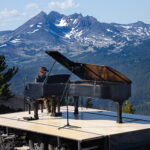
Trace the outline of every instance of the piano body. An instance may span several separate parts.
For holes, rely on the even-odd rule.
[[[131,80],[130,80],[125,76],[119,72],[112,68],[105,66],[96,65],[90,64],[79,63],[71,61],[60,53],[56,51],[46,51],[46,53],[69,70],[83,80],[80,81],[72,82],[71,81],[67,82],[69,78],[69,76],[65,75],[65,79],[59,80],[57,79],[63,78],[63,75],[55,75],[51,77],[53,78],[50,82],[44,83],[31,83],[27,84],[25,92],[25,95],[35,99],[42,97],[48,97],[52,95],[61,96],[66,94],[69,96],[74,96],[76,103],[76,105],[75,103],[77,114],[78,112],[78,98],[79,96],[86,97],[90,97],[104,99],[109,99],[113,101],[117,104],[117,109],[118,117],[117,121],[118,123],[122,123],[122,106],[124,101],[128,99],[131,95]]]

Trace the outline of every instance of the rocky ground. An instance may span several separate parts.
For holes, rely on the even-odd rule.
[[[3,100],[0,101],[0,114],[10,113],[22,111],[24,110],[24,101],[23,96],[19,95],[15,95],[14,97],[6,101],[5,99],[5,101]],[[14,147],[13,145],[16,145],[16,140],[18,139],[14,138],[15,136],[16,135],[11,135],[7,136],[5,133],[4,135],[2,129],[0,129],[0,150],[9,150],[9,147]],[[25,146],[21,147],[20,148],[18,144],[18,147],[13,148],[15,149],[13,150],[29,150],[29,147]]]

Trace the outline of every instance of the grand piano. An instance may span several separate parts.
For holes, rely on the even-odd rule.
[[[122,106],[124,101],[128,99],[131,95],[131,80],[119,72],[114,69],[110,67],[99,65],[87,64],[75,62],[70,60],[57,51],[46,51],[46,53],[50,56],[69,70],[73,74],[77,75],[82,80],[73,82],[69,80],[69,76],[65,76],[61,81],[58,77],[60,75],[53,76],[52,79],[49,76],[50,81],[47,81],[43,83],[28,83],[26,86],[25,91],[25,95],[31,98],[36,100],[38,98],[45,97],[49,97],[53,95],[60,96],[65,95],[69,96],[73,96],[75,99],[75,104],[77,113],[78,111],[78,97],[80,96],[84,97],[88,97],[104,99],[109,99],[115,102],[117,106],[117,114],[118,116],[117,121],[118,123],[122,123]]]

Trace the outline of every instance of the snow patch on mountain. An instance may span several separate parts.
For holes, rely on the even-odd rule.
[[[6,47],[7,45],[8,44],[4,44],[0,46],[0,49],[2,47]]]
[[[27,32],[28,34],[32,34],[40,30],[38,29],[36,29],[31,32]]]
[[[70,57],[74,57],[82,54],[85,53],[91,52],[92,53],[97,52],[92,48],[94,47],[89,47],[86,49],[79,49],[81,50],[77,49],[73,49],[68,53]]]
[[[68,24],[65,19],[62,18],[57,24],[54,24],[59,27],[67,26]]]
[[[11,40],[10,42],[15,44],[16,43],[20,42],[20,39],[13,39],[15,40]]]
[[[129,29],[133,27],[128,25],[123,25],[120,27],[122,27],[128,30]]]
[[[120,43],[116,43],[115,48],[112,50],[108,50],[107,55],[113,54],[117,54],[123,51],[123,47],[128,44],[125,42],[118,42]]]
[[[73,24],[77,24],[78,20],[79,19],[75,19],[73,22]]]
[[[41,25],[37,25],[38,28],[41,28]]]
[[[105,29],[109,32],[113,32],[113,31],[109,29]]]
[[[70,39],[72,37],[77,38],[81,37],[81,36],[83,32],[82,30],[80,31],[77,30],[79,29],[72,28],[72,29],[69,33],[65,34],[65,37]]]
[[[147,36],[150,36],[150,33],[146,31],[145,32]]]
[[[30,27],[31,28],[35,25],[31,24]]]

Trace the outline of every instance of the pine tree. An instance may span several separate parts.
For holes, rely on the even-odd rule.
[[[10,81],[14,75],[18,72],[18,68],[14,67],[8,69],[8,65],[6,63],[5,57],[4,55],[0,55],[0,100],[3,99],[1,100],[6,100],[13,96],[13,95],[10,90],[10,88],[9,88],[11,84],[10,85]]]
[[[134,108],[133,110],[133,106],[128,100],[127,102],[126,100],[125,105],[123,108],[123,112],[126,113],[134,114],[135,112]]]

